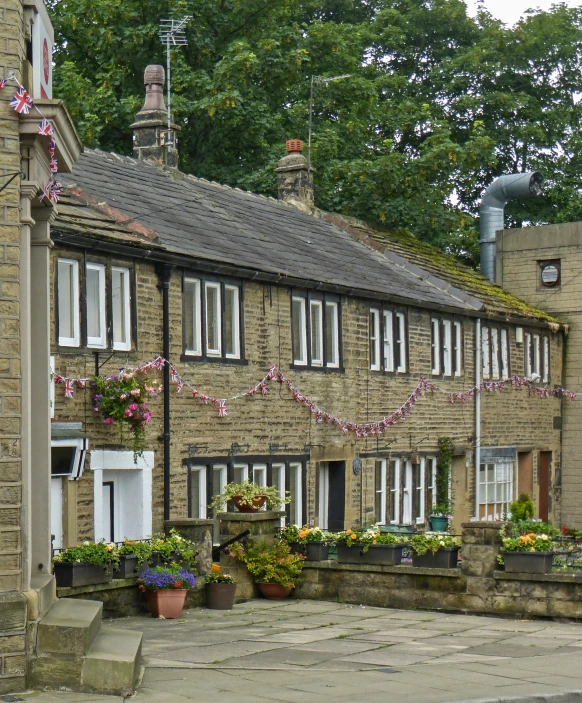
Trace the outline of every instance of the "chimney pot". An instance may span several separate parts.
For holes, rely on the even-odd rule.
[[[291,139],[286,142],[287,155],[280,159],[276,171],[278,179],[278,191],[279,199],[305,212],[312,214],[315,209],[314,202],[313,179],[313,169],[309,167],[307,160],[303,154],[303,141],[298,139]]]
[[[301,153],[303,150],[303,141],[298,139],[294,139],[286,141],[286,149],[289,154],[294,153]]]

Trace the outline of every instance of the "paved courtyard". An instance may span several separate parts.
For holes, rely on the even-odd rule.
[[[144,632],[144,676],[137,694],[126,703],[176,703],[203,702],[224,703],[311,702],[315,700],[376,703],[446,703],[472,701],[582,701],[582,693],[554,698],[557,694],[582,690],[582,625],[569,622],[529,621],[417,611],[406,611],[313,601],[275,601],[257,600],[236,606],[233,611],[189,610],[178,620],[156,620],[144,616],[106,622],[105,627],[136,629]],[[121,697],[57,693],[37,693],[22,696],[33,703],[122,703]]]

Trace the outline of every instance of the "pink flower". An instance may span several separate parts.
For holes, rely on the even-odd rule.
[[[138,406],[139,407],[136,403],[132,403],[128,406],[129,408],[129,410],[133,411],[138,410]]]
[[[131,391],[131,395],[134,396],[139,395],[140,393],[140,389],[134,389],[132,390]]]
[[[144,411],[147,410],[147,404],[145,403],[143,403],[142,406],[141,406]]]
[[[109,418],[105,418],[103,422],[107,425],[113,424],[114,421],[113,418],[107,417]]]
[[[131,410],[127,409],[126,409],[124,413],[126,416],[131,417],[132,415],[132,414]]]
[[[99,408],[98,407],[94,407],[94,411],[97,412],[99,412]]]
[[[128,397],[127,394],[123,393],[125,394],[121,394],[120,398],[122,399],[126,399]]]
[[[151,420],[152,416],[152,412],[148,412],[144,413],[144,419],[147,423],[148,422]]]

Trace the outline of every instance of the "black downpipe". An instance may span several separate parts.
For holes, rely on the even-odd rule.
[[[171,480],[170,461],[170,368],[167,362],[163,369],[163,403],[164,409],[163,444],[163,485],[164,507],[164,521],[170,520],[170,486]],[[161,264],[158,269],[162,293],[163,321],[163,345],[162,356],[169,361],[170,357],[170,334],[169,311],[169,292],[172,268],[169,264]]]

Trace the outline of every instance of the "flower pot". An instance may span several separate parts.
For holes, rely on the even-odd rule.
[[[370,545],[368,551],[362,555],[364,559],[364,563],[375,565],[383,565],[392,566],[401,564],[403,547],[400,545],[389,545]]]
[[[112,579],[112,572],[110,567],[106,568],[92,564],[77,562],[54,562],[54,572],[57,588],[84,586],[110,582]]]
[[[506,572],[515,573],[547,574],[551,572],[554,552],[520,552],[502,551],[505,569]]]
[[[436,517],[432,516],[429,518],[431,526],[431,530],[435,532],[446,532],[448,528],[448,518],[444,517]]]
[[[324,542],[309,542],[306,546],[306,559],[309,561],[323,561],[329,559],[329,544]]]
[[[342,544],[337,544],[337,557],[338,563],[351,564],[366,564],[365,556],[362,552],[364,545],[357,543],[353,543],[350,547]]]
[[[235,583],[206,583],[206,607],[210,609],[227,610],[231,610],[234,604],[236,585]]]
[[[172,590],[147,591],[148,606],[150,613],[156,618],[162,617],[166,619],[177,619],[181,614],[183,609],[187,591],[186,589],[170,589]]]
[[[120,555],[119,566],[113,572],[113,579],[124,579],[133,578],[138,575],[138,559],[136,555]]]
[[[292,587],[285,587],[276,583],[258,583],[257,585],[261,593],[266,599],[275,600],[285,600],[292,590]]]
[[[241,504],[242,496],[238,495],[232,497],[231,501],[235,506],[239,512],[248,513],[254,513],[258,512],[260,508],[264,505],[266,500],[266,496],[256,496],[252,501],[252,505],[246,504]]]
[[[415,567],[448,569],[457,567],[459,547],[443,547],[435,553],[428,551],[422,555],[418,555],[413,552],[412,557],[412,565]]]
[[[296,542],[294,543],[290,543],[289,545],[291,554],[304,554],[305,552],[305,548],[303,544]]]

